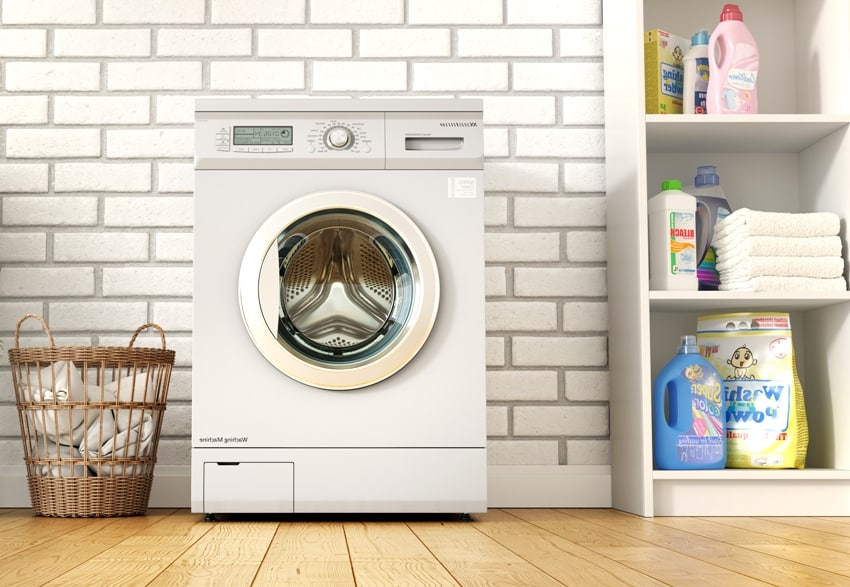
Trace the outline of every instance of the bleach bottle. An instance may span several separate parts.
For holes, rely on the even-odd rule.
[[[742,113],[747,114],[756,114],[758,109],[756,81],[759,67],[759,52],[754,38],[744,23],[742,13],[737,4],[725,4],[722,10],[719,23],[715,28],[709,40],[708,51],[710,71],[706,99],[708,114]]]
[[[654,382],[652,395],[653,439],[653,454],[656,468],[672,470],[719,469],[726,467],[726,433],[725,414],[726,408],[721,377],[717,371],[700,353],[694,335],[681,336],[679,352],[661,371]]]
[[[662,191],[648,200],[649,286],[651,290],[665,290],[694,291],[698,289],[697,272],[696,221],[696,200],[693,196],[681,191],[681,181],[672,179],[662,181]]]

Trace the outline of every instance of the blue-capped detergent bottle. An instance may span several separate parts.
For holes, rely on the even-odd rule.
[[[661,371],[654,382],[652,397],[653,419],[653,449],[655,468],[678,470],[709,469],[721,469],[725,467],[726,451],[725,398],[723,394],[721,375],[700,353],[694,335],[681,336],[678,353]]]

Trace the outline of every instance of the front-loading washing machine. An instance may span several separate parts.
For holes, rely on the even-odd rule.
[[[208,513],[391,512],[478,512],[486,510],[482,103],[476,99],[198,99],[195,120],[194,323],[193,327],[191,511]]]

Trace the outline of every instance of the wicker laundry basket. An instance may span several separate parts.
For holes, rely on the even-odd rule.
[[[152,484],[158,443],[175,354],[173,350],[166,350],[165,334],[161,327],[151,323],[140,326],[132,336],[127,347],[93,346],[56,346],[48,325],[40,315],[27,314],[18,321],[15,332],[15,346],[8,352],[21,430],[29,490],[35,515],[58,517],[104,517],[141,515],[146,512]],[[20,330],[22,323],[29,318],[39,320],[50,342],[48,347],[20,347]],[[147,328],[158,329],[162,348],[134,347],[137,336]]]

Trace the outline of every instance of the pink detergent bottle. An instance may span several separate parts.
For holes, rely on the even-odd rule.
[[[741,9],[735,4],[725,4],[720,15],[720,22],[714,30],[709,40],[708,52],[710,72],[706,98],[706,105],[708,114],[725,114],[729,113],[754,114],[758,111],[756,80],[759,66],[759,56],[757,44],[749,30],[744,24]]]

